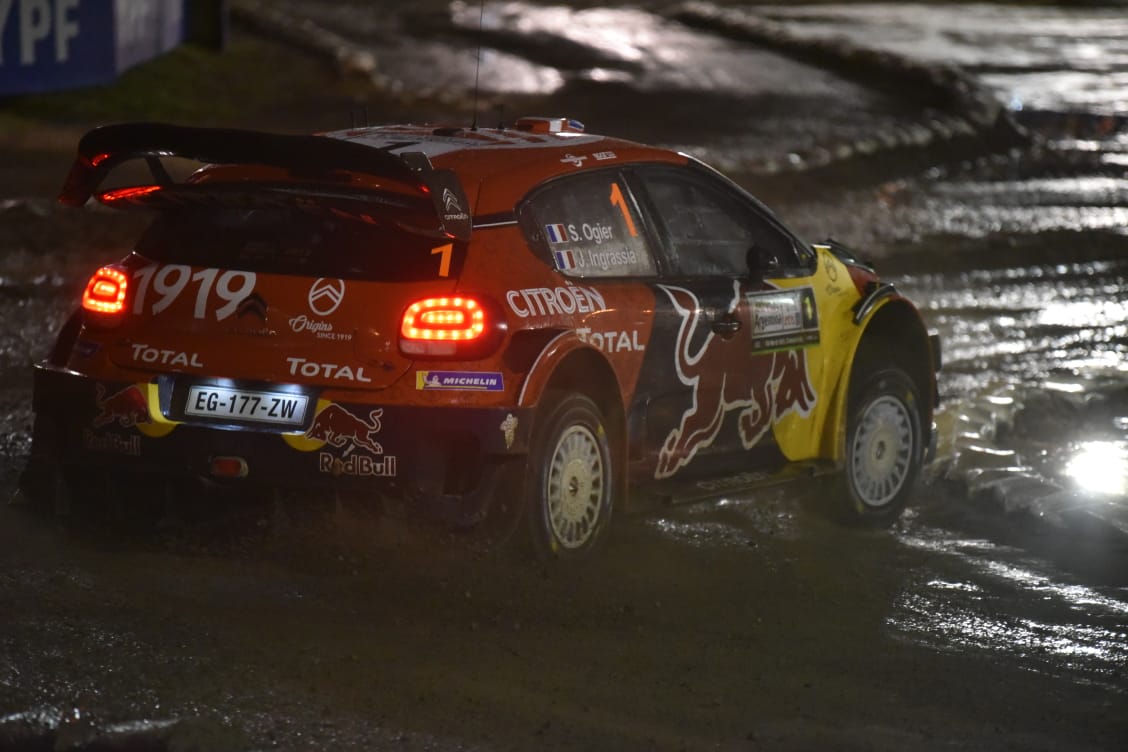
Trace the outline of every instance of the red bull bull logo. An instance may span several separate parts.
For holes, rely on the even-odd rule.
[[[149,412],[147,400],[140,386],[132,385],[124,388],[107,397],[103,385],[96,384],[96,406],[98,411],[92,423],[93,427],[100,428],[115,424],[123,428],[131,428],[142,423],[147,424],[152,422]]]
[[[753,323],[747,293],[739,282],[734,282],[732,299],[726,312],[740,323],[738,331],[752,335],[723,337],[709,330],[699,346],[693,348],[699,326],[710,327],[698,299],[690,290],[660,285],[681,319],[675,347],[675,366],[679,380],[692,389],[692,399],[679,424],[667,437],[660,452],[655,477],[660,479],[671,476],[693,460],[698,451],[711,445],[721,430],[725,417],[730,411],[739,410],[738,428],[742,445],[747,449],[757,444],[777,421],[789,413],[807,416],[815,404],[817,396],[809,380],[806,351],[802,349],[785,349],[759,353],[754,350],[757,330]]]
[[[346,456],[359,447],[375,455],[382,455],[384,451],[381,445],[374,440],[373,436],[380,432],[383,408],[378,408],[371,411],[366,422],[340,405],[333,403],[320,410],[306,433],[306,438],[323,441],[334,447],[345,448]]]

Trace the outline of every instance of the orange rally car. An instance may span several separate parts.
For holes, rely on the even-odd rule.
[[[699,499],[815,472],[837,476],[827,501],[850,520],[887,524],[900,514],[933,444],[939,345],[911,303],[838,244],[805,244],[745,190],[690,156],[592,133],[564,118],[524,118],[508,129],[381,125],[306,137],[143,123],[102,127],[85,135],[59,200],[80,207],[93,197],[109,207],[155,209],[155,218],[130,255],[95,272],[47,360],[35,367],[33,451],[23,484],[43,494],[44,479],[84,486],[95,473],[119,479],[150,472],[180,485],[187,477],[213,484],[327,488],[401,498],[410,507],[462,527],[505,516],[524,520],[534,549],[546,557],[581,557],[600,542],[612,517],[635,498]],[[138,185],[104,187],[108,173],[131,159],[147,162],[151,176]],[[180,181],[170,175],[169,156],[203,164]]]

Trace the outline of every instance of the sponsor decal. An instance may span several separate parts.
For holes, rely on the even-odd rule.
[[[570,237],[567,227],[563,224],[550,224],[545,226],[546,237],[550,243],[559,243],[568,242]]]
[[[305,434],[306,438],[325,442],[331,446],[344,449],[344,455],[348,455],[358,448],[363,449],[375,455],[383,455],[383,447],[372,438],[382,429],[381,419],[383,408],[373,409],[365,420],[355,415],[347,409],[335,403],[330,403],[317,413],[310,427]]]
[[[536,316],[568,315],[578,313],[590,313],[605,309],[606,305],[602,295],[594,289],[580,286],[551,288],[535,288],[509,291],[505,297],[512,311],[520,318]]]
[[[115,424],[123,428],[131,428],[141,424],[152,423],[145,395],[139,386],[133,385],[124,388],[107,397],[103,385],[96,384],[96,403],[97,413],[92,423],[93,427],[99,428]]]
[[[559,160],[560,162],[566,164],[570,164],[574,167],[578,168],[583,166],[584,161],[588,158],[586,155],[580,156],[565,154],[565,156]]]
[[[200,360],[198,353],[188,353],[179,351],[159,349],[142,343],[131,344],[131,355],[133,361],[148,364],[155,364],[199,368],[204,368],[203,364]]]
[[[298,357],[287,357],[290,375],[298,375],[308,378],[314,378],[321,377],[336,380],[341,380],[362,383],[370,383],[371,379],[364,372],[364,366],[358,367],[354,370],[351,366],[332,363],[322,363],[311,361]]]
[[[380,458],[375,458],[360,454],[345,458],[338,458],[327,452],[319,452],[318,457],[318,471],[340,477],[341,475],[365,477],[395,477],[397,473],[397,458],[393,456],[384,456]]]
[[[748,449],[758,443],[775,423],[790,412],[807,417],[818,399],[809,379],[806,350],[796,349],[751,353],[744,337],[721,337],[712,332],[699,300],[691,291],[678,287],[658,285],[668,297],[681,320],[675,347],[675,367],[678,379],[692,390],[692,397],[677,426],[667,436],[660,451],[655,478],[667,478],[691,462],[700,449],[710,446],[722,428],[727,412],[739,410],[738,429],[742,445]],[[754,297],[741,290],[741,282],[733,281],[733,296],[727,311],[739,318],[743,331],[752,331],[751,305],[741,305],[742,299]]]
[[[830,254],[824,254],[823,257],[825,261],[824,267],[828,281],[825,288],[825,292],[828,297],[840,295],[844,292],[844,288],[837,284],[839,276],[839,262]]]
[[[267,317],[268,305],[264,298],[257,293],[252,293],[240,302],[236,311],[236,317],[241,319],[249,315],[254,315],[265,323]]]
[[[594,331],[589,328],[577,328],[576,332],[580,339],[607,353],[630,351],[641,352],[646,348],[639,342],[639,335],[637,330],[625,331]]]
[[[502,422],[499,427],[503,434],[505,442],[506,449],[511,449],[515,441],[516,435],[516,430],[518,426],[518,419],[510,412]]]
[[[294,333],[308,332],[314,334],[316,338],[337,341],[348,341],[352,339],[352,332],[335,332],[332,323],[321,319],[313,319],[303,314],[289,319],[288,324]]]
[[[597,161],[604,161],[611,160],[615,159],[617,155],[612,151],[602,151],[593,153],[593,158]]]
[[[746,296],[752,324],[752,346],[754,351],[764,351],[783,348],[802,347],[819,343],[818,319],[813,288],[804,287],[779,291],[751,293]]]
[[[381,431],[383,408],[377,408],[370,411],[367,420],[356,415],[339,404],[331,403],[320,410],[305,435],[306,439],[322,441],[331,446],[343,450],[339,456],[327,451],[318,452],[318,472],[339,476],[395,477],[397,473],[397,457],[384,454],[383,447],[373,438]]]
[[[444,209],[444,220],[464,220],[468,218],[468,214],[463,210],[455,193],[448,188],[443,187],[442,198]]]
[[[331,314],[339,307],[345,293],[345,282],[340,279],[319,278],[312,284],[308,294],[308,303],[312,312],[320,316],[327,316]]]
[[[96,433],[89,429],[82,429],[82,444],[85,449],[100,452],[125,455],[137,457],[141,455],[141,437],[137,434],[126,436],[115,433]]]
[[[416,390],[457,390],[480,391],[500,391],[504,390],[503,374],[499,372],[427,371],[416,371]]]

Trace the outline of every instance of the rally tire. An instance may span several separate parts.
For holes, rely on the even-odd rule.
[[[839,480],[839,491],[836,495],[839,515],[847,522],[869,526],[889,526],[901,515],[911,495],[923,461],[923,436],[919,407],[919,397],[914,383],[904,371],[895,366],[867,373],[863,369],[856,387],[852,388],[848,409],[844,469]]]
[[[538,416],[530,451],[527,480],[527,517],[533,552],[537,557],[547,561],[586,558],[598,547],[606,533],[611,519],[617,470],[602,413],[594,401],[582,394],[570,394],[547,403],[545,413]]]

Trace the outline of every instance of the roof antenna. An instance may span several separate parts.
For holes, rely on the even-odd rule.
[[[479,85],[480,69],[482,53],[482,44],[484,13],[484,4],[485,0],[480,0],[480,5],[479,28],[477,38],[476,64],[473,99],[473,116],[471,130],[477,131],[478,109]]]
[[[364,104],[359,112],[355,106],[350,107],[350,125],[352,129],[358,129],[358,115],[363,115],[363,127],[370,127],[368,108],[367,104]]]

